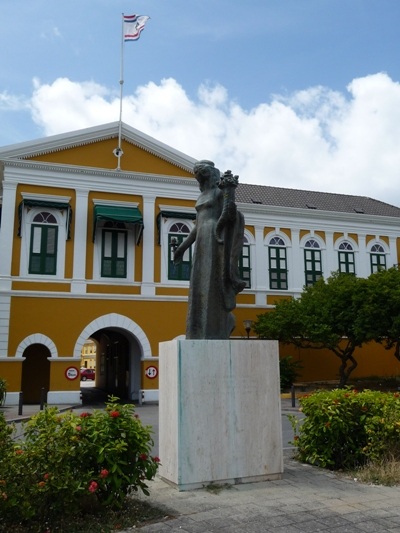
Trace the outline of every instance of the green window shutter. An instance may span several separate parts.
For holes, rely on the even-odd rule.
[[[270,289],[281,290],[288,290],[288,276],[287,269],[286,248],[269,246],[268,248],[269,260],[269,279]]]
[[[248,244],[244,244],[243,246],[241,255],[239,259],[239,263],[238,267],[239,271],[239,276],[246,284],[245,288],[251,288],[251,274],[250,251],[250,247]]]
[[[34,225],[31,226],[31,236],[29,262],[29,267],[28,271],[30,274],[49,275],[56,275],[57,257],[58,226],[43,225]]]
[[[187,234],[176,234],[170,233],[168,236],[168,251],[169,255],[168,266],[168,279],[171,280],[187,281],[190,280],[190,275],[192,263],[192,251],[191,246],[186,250],[180,263],[175,265],[173,262],[174,251],[179,245],[182,242],[187,238]]]
[[[370,253],[370,257],[371,269],[371,273],[373,273],[379,270],[386,270],[386,258],[385,254]]]
[[[339,272],[344,273],[356,274],[355,273],[355,265],[354,252],[344,251],[339,251],[338,256],[339,268]]]
[[[104,229],[102,232],[101,268],[101,277],[126,278],[127,274],[127,232],[125,231]]]
[[[304,249],[305,265],[305,283],[307,286],[312,285],[322,277],[322,268],[321,251],[317,249]]]

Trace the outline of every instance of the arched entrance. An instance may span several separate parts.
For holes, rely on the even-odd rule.
[[[50,362],[48,358],[51,357],[50,350],[42,344],[35,343],[28,346],[23,353],[24,360],[22,364],[22,368],[21,389],[23,393],[24,404],[39,404],[41,400],[42,388],[45,394],[44,399],[46,398],[50,385]]]
[[[96,386],[101,388],[109,395],[114,395],[121,399],[131,399],[130,389],[131,375],[134,364],[131,357],[130,343],[127,337],[121,332],[105,329],[107,330],[101,330],[92,335],[92,339],[96,340],[98,344],[96,359]]]
[[[111,313],[97,318],[85,327],[76,342],[74,352],[74,357],[80,358],[82,348],[87,340],[92,338],[96,343],[96,378],[95,382],[96,388],[103,390],[106,395],[114,395],[124,400],[138,401],[141,387],[141,363],[142,359],[151,355],[151,350],[149,341],[141,327],[128,317],[115,313]]]

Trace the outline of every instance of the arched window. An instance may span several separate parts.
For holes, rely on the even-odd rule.
[[[286,246],[284,240],[280,237],[275,236],[270,239],[268,247],[269,267],[269,283],[271,289],[286,290],[288,289],[287,260]]]
[[[305,285],[308,286],[313,285],[316,281],[322,277],[322,263],[320,245],[316,240],[311,238],[312,239],[307,240],[304,246],[305,275]]]
[[[355,261],[353,247],[349,242],[345,241],[339,245],[338,258],[339,268],[339,272],[346,273],[355,274]]]
[[[46,212],[40,212],[34,216],[31,228],[30,250],[29,257],[29,265],[28,270],[29,274],[54,275],[57,273],[57,253],[58,231],[57,221],[53,214]]]
[[[370,256],[371,274],[379,270],[386,270],[386,258],[385,251],[382,245],[378,244],[374,244],[370,250]]]
[[[181,262],[176,265],[173,262],[174,251],[179,245],[186,238],[190,232],[189,226],[181,222],[173,223],[169,230],[168,235],[169,261],[168,259],[168,279],[175,280],[186,281],[190,279],[190,275],[192,259],[192,251],[191,247],[185,251]]]
[[[239,276],[246,284],[245,288],[251,288],[251,267],[250,248],[250,244],[248,239],[246,235],[244,235],[242,251],[241,255],[239,259],[239,266],[238,264],[239,272]]]

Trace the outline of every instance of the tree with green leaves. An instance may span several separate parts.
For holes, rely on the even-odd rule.
[[[366,288],[364,295],[364,306],[362,318],[362,323],[359,325],[361,330],[367,329],[370,339],[382,344],[385,348],[389,350],[394,348],[394,355],[400,362],[400,271],[398,267],[393,267],[387,270],[380,270],[370,275],[367,281]]]
[[[277,302],[275,309],[258,316],[254,328],[257,334],[262,338],[278,340],[283,343],[292,344],[300,348],[327,349],[334,353],[340,360],[339,375],[341,387],[345,386],[351,374],[358,365],[354,355],[355,348],[359,347],[370,339],[361,316],[363,309],[363,302],[366,280],[350,274],[335,273],[325,280],[321,279],[312,286],[306,287],[298,299],[290,298]]]

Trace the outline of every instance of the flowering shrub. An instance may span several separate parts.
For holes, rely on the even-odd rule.
[[[338,389],[331,391],[318,391],[300,399],[301,408],[306,417],[302,420],[290,417],[295,431],[294,444],[297,448],[298,458],[302,461],[324,467],[349,469],[363,464],[370,460],[374,461],[383,458],[390,453],[395,456],[400,456],[400,394],[366,390],[359,392],[349,389]]]
[[[155,476],[160,459],[151,456],[152,441],[150,427],[144,427],[134,413],[134,405],[119,405],[116,398],[111,398],[105,409],[79,415],[73,412],[61,414],[53,406],[40,412],[24,424],[25,440],[14,443],[11,438],[9,428],[3,428],[0,417],[0,516],[10,516],[17,511],[21,519],[39,518],[44,523],[49,517],[74,510],[83,502],[87,505],[120,506],[130,492],[140,490],[148,495],[147,481]]]

